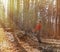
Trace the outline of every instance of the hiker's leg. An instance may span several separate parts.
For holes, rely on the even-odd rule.
[[[40,35],[40,31],[38,31],[36,36],[38,40],[38,42],[42,43],[41,42]]]

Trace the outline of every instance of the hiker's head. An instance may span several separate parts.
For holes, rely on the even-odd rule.
[[[37,23],[41,23],[41,20],[38,20]]]

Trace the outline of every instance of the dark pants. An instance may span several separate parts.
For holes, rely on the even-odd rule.
[[[38,40],[39,43],[41,43],[40,35],[40,31],[36,31],[36,36]]]

